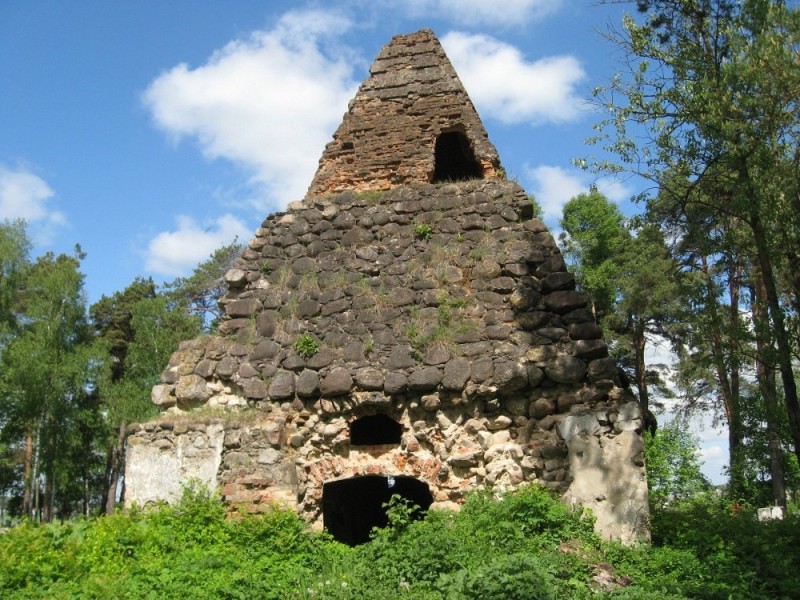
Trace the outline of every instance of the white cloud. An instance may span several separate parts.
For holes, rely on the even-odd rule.
[[[726,472],[729,456],[727,427],[719,425],[713,415],[707,412],[696,416],[692,419],[690,429],[697,438],[699,444],[698,455],[701,462],[701,470],[712,483],[718,484],[727,482]]]
[[[24,169],[12,170],[0,164],[0,219],[24,219],[27,223],[46,222],[64,223],[64,217],[62,213],[48,209],[47,203],[55,194],[51,187],[40,177]]]
[[[698,454],[704,461],[710,459],[720,459],[724,456],[724,452],[723,448],[719,445],[711,446],[699,449]]]
[[[647,344],[645,348],[645,360],[648,365],[655,364],[662,364],[671,367],[676,363],[677,358],[672,349],[670,342],[664,337],[660,335],[648,335],[647,340]]]
[[[236,239],[243,242],[250,238],[251,230],[242,221],[231,215],[226,214],[205,225],[201,225],[191,218],[183,215],[176,218],[177,230],[158,233],[148,244],[146,254],[146,269],[150,272],[168,276],[180,276],[185,275],[201,262],[207,259],[220,246],[231,243]]]
[[[594,182],[598,190],[610,200],[616,203],[619,203],[628,200],[630,200],[633,195],[633,190],[620,180],[612,178],[601,178]]]
[[[727,447],[727,443],[701,447],[698,453],[701,464],[701,472],[714,484],[721,484],[726,482],[727,478],[725,473],[728,461]]]
[[[571,199],[579,194],[588,192],[592,184],[610,200],[617,203],[630,198],[631,190],[623,183],[614,179],[605,178],[594,180],[588,177],[584,172],[577,170],[568,170],[558,166],[540,165],[536,167],[526,167],[525,172],[526,177],[532,182],[534,195],[542,208],[546,219],[557,220],[561,218],[563,211],[563,206]]]
[[[473,25],[493,25],[508,26],[519,25],[534,21],[554,12],[562,5],[562,0],[505,0],[500,7],[495,3],[484,0],[412,0],[408,3],[412,16],[436,16],[449,19],[462,24]]]
[[[185,64],[176,66],[153,81],[142,96],[157,125],[176,139],[192,137],[209,159],[223,158],[242,166],[252,177],[251,182],[261,186],[266,196],[259,209],[281,208],[289,201],[303,197],[316,169],[319,157],[356,90],[349,50],[327,44],[334,36],[348,30],[351,22],[333,12],[307,11],[286,13],[272,30],[254,32],[246,39],[233,41],[213,54],[205,64],[193,69]]]
[[[0,164],[0,220],[11,220],[22,219],[31,227],[33,240],[40,245],[49,243],[54,235],[57,228],[67,223],[66,216],[61,212],[50,208],[50,202],[55,196],[53,189],[40,177],[25,168],[12,169]]]
[[[560,167],[541,165],[536,167],[528,169],[526,173],[533,183],[534,194],[543,211],[546,218],[559,219],[562,213],[564,204],[573,197],[588,190],[588,186],[584,184],[578,176],[567,171]]]
[[[527,60],[517,48],[486,35],[472,35],[459,32],[450,32],[440,40],[472,99],[481,114],[508,124],[521,123],[564,122],[577,118],[582,101],[575,88],[587,75],[577,59],[572,56],[547,57],[531,62]]]

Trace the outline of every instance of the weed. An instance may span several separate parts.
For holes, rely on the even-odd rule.
[[[297,310],[300,302],[298,297],[293,294],[279,310],[279,314],[284,318],[293,317],[297,317]]]
[[[420,239],[429,240],[432,236],[433,231],[431,225],[423,223],[415,223],[413,227],[415,235]]]
[[[479,261],[487,255],[489,251],[487,247],[480,245],[472,249],[469,254],[469,258],[477,263]]]
[[[541,206],[538,202],[534,195],[528,195],[528,201],[533,209],[533,217],[538,217],[542,214],[542,210]]]
[[[318,273],[314,272],[310,272],[302,275],[299,284],[298,291],[304,294],[313,291],[320,291]]]
[[[376,190],[369,190],[357,194],[357,199],[364,200],[370,203],[376,203],[381,197],[384,191]]]
[[[293,274],[290,267],[286,265],[282,265],[277,269],[270,272],[270,281],[279,288],[284,289],[288,287],[289,281]]]
[[[294,347],[297,352],[306,358],[313,356],[319,351],[319,342],[315,337],[308,333],[304,333],[295,341]]]

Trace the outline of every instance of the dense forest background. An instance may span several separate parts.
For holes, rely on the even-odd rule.
[[[0,494],[0,521],[24,516],[39,522],[113,512],[121,490],[127,424],[155,416],[159,411],[150,401],[150,391],[181,341],[191,339],[214,327],[219,315],[216,300],[224,293],[222,277],[243,248],[236,243],[221,248],[189,276],[158,286],[150,279],[138,278],[124,289],[87,307],[80,265],[83,254],[78,246],[73,255],[43,255],[31,260],[24,222],[0,224],[0,365]]]
[[[673,548],[676,570],[690,564],[677,548],[690,547],[691,561],[714,554],[694,536],[690,542],[675,524],[703,506],[706,522],[746,515],[748,525],[721,523],[719,534],[754,525],[749,513],[754,507],[776,505],[792,511],[800,485],[800,403],[797,390],[800,330],[800,11],[793,3],[771,0],[639,0],[619,31],[607,31],[609,42],[624,58],[619,76],[596,91],[593,101],[604,116],[590,142],[613,160],[578,159],[579,164],[598,173],[626,174],[648,182],[639,198],[640,213],[628,218],[596,189],[573,198],[564,209],[560,241],[563,252],[637,395],[649,425],[647,456],[656,545]],[[23,222],[0,224],[0,521],[6,525],[24,518],[35,523],[113,513],[121,487],[126,425],[154,415],[148,392],[179,343],[214,327],[223,274],[241,250],[237,244],[219,249],[189,277],[158,286],[150,279],[137,279],[124,289],[87,307],[80,264],[84,254],[30,256],[31,246]],[[711,492],[699,469],[690,428],[693,418],[711,411],[729,432],[728,482],[723,491]],[[670,365],[650,364],[647,349],[655,342],[668,343],[676,360]],[[778,547],[797,533],[796,519],[788,518],[784,529],[771,531]],[[527,545],[523,554],[503,559],[529,570]],[[718,551],[732,560],[741,548],[723,542]],[[666,407],[676,418],[656,430],[656,422]],[[376,547],[400,530],[391,528],[370,544]],[[126,527],[138,528],[148,518],[137,513]],[[753,581],[764,583],[764,569],[754,567]],[[781,590],[771,597],[799,597],[795,590]],[[728,597],[703,593],[700,585],[688,597]],[[740,581],[728,590],[736,598],[745,588]],[[453,586],[467,586],[471,576],[467,571]],[[623,557],[632,571],[647,569]],[[755,529],[753,544],[766,542]],[[196,499],[206,512],[217,510]],[[676,583],[669,593],[683,593]]]

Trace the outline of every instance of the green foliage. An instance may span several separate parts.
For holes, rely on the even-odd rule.
[[[18,488],[22,502],[21,511],[35,518],[51,519],[57,505],[65,516],[91,501],[100,465],[93,457],[97,451],[96,436],[100,421],[95,390],[101,358],[93,343],[87,319],[82,274],[79,270],[84,255],[77,247],[74,255],[46,253],[25,268],[12,297],[14,322],[0,350],[0,392],[4,400],[0,407],[0,445],[11,450],[10,462],[19,467]]]
[[[319,342],[315,337],[308,333],[303,333],[295,342],[294,347],[297,352],[306,358],[313,356],[318,352],[320,347]]]
[[[176,350],[181,341],[195,337],[201,333],[201,319],[173,302],[163,293],[158,292],[152,280],[137,278],[122,291],[101,299],[91,307],[89,312],[96,335],[96,345],[105,355],[105,368],[97,383],[97,392],[102,404],[106,430],[107,463],[109,467],[106,474],[105,489],[107,496],[104,507],[107,512],[113,512],[125,449],[124,429],[129,422],[146,420],[158,414],[158,407],[150,402],[150,391],[157,382],[172,353]]]
[[[375,340],[373,336],[369,336],[364,342],[364,345],[363,345],[365,353],[369,354],[371,352],[375,349],[376,344]]]
[[[30,264],[28,255],[31,247],[31,243],[27,235],[24,222],[20,221],[1,221],[0,226],[0,352],[8,340],[7,336],[13,332],[18,324],[18,318],[19,300],[18,293]]]
[[[564,554],[558,550],[561,540],[572,540],[578,546],[592,548],[599,543],[593,531],[591,520],[571,510],[538,486],[530,485],[497,501],[487,492],[470,495],[459,513],[432,511],[422,520],[415,520],[405,503],[396,503],[389,506],[390,526],[375,532],[371,543],[356,548],[351,587],[354,598],[407,597],[453,598],[478,596],[482,593],[500,594],[516,583],[527,593],[548,589],[548,582],[558,580],[560,590],[585,590],[589,571],[577,556]],[[527,562],[523,555],[542,556],[540,565],[547,565],[547,577],[539,582],[528,581],[526,573],[509,573],[502,575],[494,570]],[[497,581],[495,588],[474,579],[475,572],[491,572]]]
[[[567,507],[538,486],[529,486],[495,501],[489,492],[470,495],[461,512],[431,511],[420,521],[409,504],[394,497],[388,507],[390,527],[375,531],[371,542],[351,549],[310,531],[295,513],[275,507],[261,516],[228,515],[216,495],[195,482],[187,486],[179,503],[62,524],[38,525],[26,522],[0,536],[0,596],[7,599],[66,598],[329,599],[373,600],[398,599],[457,599],[618,598],[622,600],[655,600],[752,598],[758,600],[796,598],[800,577],[794,567],[800,559],[800,524],[794,516],[785,522],[759,523],[746,514],[730,514],[724,502],[712,494],[653,513],[654,544],[630,548],[602,542],[593,532],[591,519]],[[601,591],[592,582],[592,575],[601,564],[627,587]]]
[[[502,600],[549,600],[557,598],[556,587],[543,559],[526,553],[499,556],[474,570],[463,569],[451,574],[443,575],[439,582],[447,599]]]
[[[528,201],[532,208],[533,217],[538,218],[542,218],[543,212],[541,205],[533,194],[529,194],[527,197]]]
[[[431,225],[424,223],[414,223],[413,228],[414,232],[417,237],[427,240],[431,238],[433,231]]]
[[[738,488],[736,494],[737,500],[750,506],[757,507],[772,506],[774,502],[772,487],[772,462],[769,433],[764,426],[767,420],[767,410],[757,391],[750,386],[745,386],[741,408],[742,429],[745,434],[741,450],[739,454],[742,483]],[[775,419],[778,428],[781,447],[782,468],[785,476],[785,484],[790,497],[796,498],[800,488],[800,470],[796,456],[792,454],[788,423],[784,412]]]
[[[570,263],[581,288],[591,300],[595,313],[601,315],[610,311],[616,302],[618,294],[617,289],[620,269],[616,258],[630,234],[625,225],[624,217],[617,207],[596,189],[592,189],[588,194],[581,194],[571,199],[564,207],[560,224],[564,231],[559,237],[565,257]]]
[[[308,531],[306,525],[293,513],[277,508],[262,517],[244,516],[226,520],[224,507],[212,493],[195,483],[187,487],[180,502],[173,506],[163,505],[148,511],[135,510],[87,521],[47,525],[22,524],[0,538],[0,595],[4,598],[226,598],[269,598],[277,600],[296,597],[298,581],[322,570],[328,559],[340,555],[340,546]]]
[[[153,416],[154,407],[150,402],[149,391],[158,381],[160,374],[181,341],[195,337],[201,333],[200,320],[172,304],[164,294],[157,294],[154,288],[148,286],[150,291],[140,294],[136,291],[144,282],[137,280],[121,293],[116,294],[110,298],[104,297],[96,304],[92,306],[91,313],[101,341],[109,345],[110,362],[108,375],[100,382],[100,391],[109,413],[109,419],[112,429],[120,422],[144,419]]]
[[[15,517],[25,514],[34,519],[66,518],[79,512],[86,515],[102,506],[111,513],[122,470],[126,423],[151,417],[157,409],[150,401],[150,390],[181,340],[194,338],[201,332],[203,307],[215,305],[224,285],[223,275],[241,249],[234,244],[220,249],[190,277],[173,283],[168,294],[158,291],[152,280],[137,278],[124,290],[102,298],[87,311],[81,262],[85,257],[78,246],[73,255],[47,253],[31,261],[28,257],[30,246],[23,222],[0,223],[0,431],[0,492],[11,495],[8,512]]]
[[[599,170],[615,173],[628,170],[652,182],[658,189],[657,197],[644,198],[668,237],[680,248],[681,265],[698,277],[683,302],[698,332],[688,354],[712,375],[711,395],[724,410],[731,436],[731,484],[737,494],[744,491],[742,445],[747,436],[741,416],[740,382],[751,365],[759,382],[760,401],[770,406],[766,423],[773,436],[778,430],[778,412],[785,412],[794,454],[800,460],[800,402],[797,391],[796,342],[800,337],[800,283],[796,266],[800,253],[799,199],[797,171],[800,152],[800,105],[797,101],[800,76],[797,66],[797,49],[800,44],[800,7],[795,3],[767,1],[689,0],[643,0],[636,3],[640,16],[626,15],[622,31],[608,35],[625,56],[625,71],[615,76],[608,89],[597,89],[597,104],[606,111],[607,118],[595,128],[601,133],[594,140],[619,159],[594,165]],[[773,478],[781,479],[779,441],[773,438]],[[775,372],[780,374],[783,396],[781,407],[775,399]],[[750,332],[755,331],[754,345],[747,342]]]
[[[225,273],[234,266],[236,260],[244,250],[244,245],[236,240],[230,244],[225,245],[215,250],[208,259],[197,266],[189,277],[181,277],[166,285],[170,300],[201,318],[207,330],[213,330],[221,316],[218,302],[227,290],[227,285],[224,279]]]
[[[663,236],[658,228],[635,220],[628,224],[616,205],[594,188],[589,193],[576,196],[565,205],[561,224],[564,230],[559,239],[580,289],[587,295],[598,323],[603,326],[614,355],[621,367],[632,372],[642,410],[646,414],[650,404],[650,388],[655,388],[662,397],[669,397],[672,392],[662,381],[661,374],[665,369],[664,365],[647,364],[645,357],[648,338],[667,335],[679,309],[676,304],[680,271],[670,255]]]
[[[697,452],[697,443],[688,430],[688,423],[681,419],[677,418],[659,428],[657,435],[646,434],[645,450],[650,508],[654,511],[662,510],[671,503],[685,500],[710,489],[710,484],[701,471],[701,465]]]
[[[680,577],[672,576],[683,591],[691,597],[714,598],[742,597],[767,600],[796,598],[800,593],[800,574],[797,569],[800,559],[800,518],[792,514],[782,521],[758,522],[751,511],[732,510],[729,499],[714,493],[700,495],[652,515],[653,542],[659,549],[651,559],[660,570],[672,565],[682,571]],[[666,565],[669,554],[680,557]]]
[[[108,345],[108,351],[112,358],[111,371],[112,380],[116,381],[121,378],[125,371],[125,362],[129,344],[134,337],[134,331],[132,323],[133,311],[134,306],[142,300],[155,297],[156,293],[156,288],[152,279],[137,278],[121,292],[117,292],[110,296],[102,296],[100,300],[90,307],[89,312],[92,324],[97,333]]]

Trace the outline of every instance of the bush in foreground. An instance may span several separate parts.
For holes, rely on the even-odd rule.
[[[600,541],[593,531],[591,519],[568,508],[534,485],[498,500],[487,493],[472,494],[459,513],[433,511],[421,520],[414,520],[413,509],[397,499],[389,506],[390,526],[375,533],[371,542],[351,549],[312,531],[292,512],[276,508],[266,515],[226,518],[222,504],[206,491],[189,486],[178,504],[145,511],[133,510],[93,520],[47,525],[22,524],[0,537],[0,598],[156,598],[289,599],[293,598],[390,599],[524,599],[528,600],[600,598],[643,600],[690,598],[736,598],[775,599],[800,597],[796,565],[800,563],[797,519],[762,525],[748,516],[728,514],[722,506],[706,500],[685,504],[654,514],[654,544],[631,549]]]

